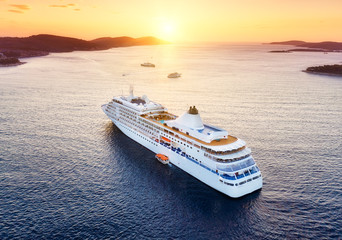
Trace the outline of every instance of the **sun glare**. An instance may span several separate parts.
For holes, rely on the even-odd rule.
[[[162,27],[163,33],[166,34],[170,34],[174,33],[174,25],[170,23],[164,23]]]
[[[176,24],[174,22],[168,21],[162,21],[159,26],[159,33],[158,35],[163,39],[169,41],[176,39]]]

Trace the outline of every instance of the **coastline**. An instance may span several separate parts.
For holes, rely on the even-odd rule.
[[[303,52],[321,52],[325,54],[332,53],[341,53],[342,51],[342,42],[334,42],[330,41],[318,42],[308,42],[296,40],[290,40],[292,41],[275,42],[267,43],[273,45],[294,46],[298,48],[288,49],[284,49],[268,51],[271,53],[282,53]]]
[[[18,62],[20,63],[6,64],[0,64],[0,67],[12,67],[22,65],[28,63],[26,62]]]
[[[341,77],[342,75],[342,65],[334,64],[335,65],[331,65],[315,66],[309,67],[302,71],[304,72],[318,74],[326,75],[331,76],[337,76]]]
[[[139,38],[123,37],[105,37],[87,41],[88,40],[45,34],[41,34],[23,38],[7,37],[0,37],[0,59],[15,59],[18,61],[22,58],[47,56],[50,53],[81,51],[92,51],[105,50],[118,47],[140,46],[145,45],[152,45],[169,44],[169,42],[153,37],[143,37]],[[21,65],[15,62],[3,62],[2,66],[10,66]]]
[[[314,71],[303,70],[301,71],[307,73],[311,74],[322,75],[329,76],[342,77],[342,74],[333,73],[329,73]]]
[[[273,53],[284,53],[301,52],[320,52],[325,54],[330,53],[340,53],[341,51],[342,50],[337,50],[331,51],[333,50],[317,49],[310,49],[312,48],[305,49],[300,48],[296,49],[282,50],[272,50],[268,52]]]

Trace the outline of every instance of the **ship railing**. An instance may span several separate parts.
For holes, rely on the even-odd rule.
[[[254,161],[253,157],[250,157],[244,161],[243,162],[230,164],[226,166],[222,167],[223,166],[218,166],[218,169],[224,172],[236,172],[240,171],[244,169],[246,169],[254,165],[255,165],[255,161]]]
[[[238,179],[240,179],[256,173],[260,171],[258,167],[256,166],[254,161],[253,158],[251,158],[246,161],[242,163],[238,164],[235,164],[231,166],[229,166],[225,168],[220,168],[218,167],[219,174],[224,178],[231,180]]]
[[[231,176],[226,174],[221,174],[223,175],[220,174],[221,177],[225,179],[232,180],[236,180],[236,177],[235,176]]]
[[[201,149],[206,152],[213,155],[219,156],[223,156],[232,154],[240,151],[246,148],[246,146],[241,147],[237,149],[230,150],[224,151],[215,151],[205,147],[201,146]]]
[[[228,163],[235,162],[248,157],[251,155],[249,154],[247,154],[237,158],[229,159],[223,159],[212,156],[205,153],[204,156],[207,157],[208,157],[208,158],[220,163]]]
[[[237,171],[234,175],[234,173],[226,174],[228,173],[223,173],[220,171],[219,170],[219,175],[223,178],[229,180],[234,180],[241,179],[248,176],[258,172],[257,170],[247,169],[249,170],[246,170],[242,173],[237,173]]]

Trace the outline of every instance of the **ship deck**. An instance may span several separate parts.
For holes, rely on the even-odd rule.
[[[171,128],[171,127],[163,125],[163,121],[171,120],[172,119],[168,116],[173,116],[177,117],[175,115],[168,113],[167,113],[158,117],[149,115],[142,116],[143,118],[152,122],[156,123],[162,127],[168,130],[183,136],[187,138],[189,138],[203,145],[212,146],[221,146],[230,144],[236,142],[238,139],[235,137],[230,135],[229,134],[227,139],[213,140],[212,142],[208,143],[201,140],[192,136],[186,134],[180,131]]]

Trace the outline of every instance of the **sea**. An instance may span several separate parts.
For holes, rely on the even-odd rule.
[[[294,47],[253,43],[185,43],[167,45],[118,48],[102,51],[79,51],[67,53],[53,53],[44,57],[22,59],[26,64],[14,67],[0,67],[0,239],[342,239],[342,77],[309,74],[303,72],[307,67],[328,64],[341,64],[342,53],[305,52],[273,53],[268,51],[289,49]],[[252,154],[263,175],[263,189],[240,198],[233,199],[209,187],[173,165],[163,165],[155,160],[155,154],[124,135],[100,109],[116,95],[127,95],[131,85],[136,96],[147,95],[149,99],[162,104],[172,113],[179,115],[195,104],[204,122],[227,130],[229,134],[243,139],[252,150]],[[173,72],[183,73],[179,79],[168,79],[167,75]],[[143,62],[155,63],[155,68],[140,67]]]

